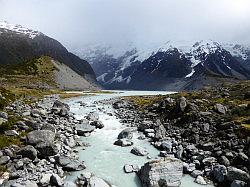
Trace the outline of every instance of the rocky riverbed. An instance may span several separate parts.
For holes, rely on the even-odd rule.
[[[236,124],[229,123],[224,120],[218,122],[217,120],[226,118],[224,113],[229,113],[230,109],[219,103],[207,111],[203,111],[197,103],[202,101],[194,101],[187,97],[158,96],[154,102],[147,103],[147,107],[142,108],[128,98],[122,99],[118,95],[101,97],[95,101],[93,97],[73,99],[63,103],[56,96],[47,97],[40,101],[32,104],[26,104],[18,100],[7,107],[4,112],[0,112],[0,119],[1,125],[11,121],[13,116],[18,116],[18,121],[14,121],[12,128],[4,131],[4,136],[12,138],[18,137],[21,142],[4,147],[0,150],[1,180],[2,186],[96,186],[100,187],[121,186],[144,186],[192,186],[196,183],[202,185],[214,182],[216,186],[249,186],[249,140],[244,133],[238,136],[239,128]],[[190,174],[195,182],[188,185],[187,181],[183,180],[183,174]]]

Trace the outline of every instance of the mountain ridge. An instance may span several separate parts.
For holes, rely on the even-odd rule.
[[[89,50],[90,57],[88,59],[88,53],[84,53],[84,55],[80,55],[80,51],[78,50],[75,52],[89,61],[97,75],[97,80],[105,87],[109,89],[162,89],[167,86],[165,84],[171,84],[179,81],[186,82],[188,84],[198,78],[197,76],[212,76],[208,79],[215,76],[226,80],[233,79],[241,79],[245,80],[250,78],[250,71],[249,67],[250,61],[250,53],[245,46],[238,45],[220,44],[217,42],[210,40],[203,40],[192,44],[189,42],[165,42],[162,46],[152,45],[147,48],[145,46],[141,49],[137,49],[132,45],[130,45],[128,50],[124,50],[123,55],[120,51],[121,56],[117,57],[117,54],[112,55],[113,50],[108,47],[99,48],[99,47]],[[159,82],[151,80],[152,84],[163,84],[162,86],[149,86],[146,80],[145,80],[143,85],[143,79],[148,79],[152,74],[148,72],[143,76],[140,76],[140,81],[132,77],[138,72],[143,72],[147,62],[149,63],[148,66],[154,67],[159,69],[159,62],[154,61],[152,58],[154,57],[158,60],[165,61],[160,63],[163,69],[159,72],[159,76],[155,76],[151,79],[159,79],[169,65],[168,63],[168,59],[157,57],[157,55],[162,56],[161,54],[166,53],[174,49],[176,50],[185,57],[186,64],[182,64],[185,66],[189,66],[189,70],[182,73],[181,80],[177,80],[175,75],[169,76],[174,72],[177,74],[181,72],[182,68],[181,66],[175,68],[170,68],[168,75]],[[185,86],[179,89],[186,89],[186,86]],[[178,63],[178,58],[174,60]],[[109,68],[109,72],[105,70]],[[196,87],[195,85],[190,87]]]

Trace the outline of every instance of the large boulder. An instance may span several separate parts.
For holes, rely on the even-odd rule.
[[[56,162],[64,169],[62,170],[69,171],[78,171],[82,170],[86,168],[83,162],[64,156],[59,156],[57,157],[56,158]]]
[[[226,114],[227,109],[224,105],[217,103],[216,105],[215,103],[214,110],[220,114]]]
[[[183,165],[181,160],[173,158],[168,157],[163,159],[151,161],[147,163],[139,170],[138,175],[142,183],[143,187],[161,187],[166,186],[177,187],[181,185],[181,181],[183,173]]]
[[[26,146],[20,149],[20,150],[15,154],[20,155],[24,158],[28,158],[32,160],[35,160],[37,157],[37,151],[33,146],[29,145],[27,146]]]
[[[54,103],[52,108],[54,109],[58,109],[65,108],[68,110],[70,110],[70,109],[69,105],[58,100],[57,99]]]
[[[40,158],[41,157],[46,157],[47,159],[47,157],[56,155],[58,153],[58,149],[56,145],[52,143],[48,142],[44,143],[46,142],[42,142],[36,145],[36,149],[38,150]]]
[[[55,133],[49,130],[34,130],[36,131],[32,131],[27,134],[27,142],[32,145],[35,145],[42,142],[49,143],[53,143],[55,138]]]
[[[213,167],[213,169],[212,173],[214,178],[219,182],[224,182],[226,178],[227,174],[227,168],[223,165],[217,165]]]
[[[119,139],[132,139],[133,137],[133,132],[131,128],[127,128],[123,130],[119,133],[118,138]]]
[[[249,182],[250,178],[249,173],[246,172],[237,168],[233,167],[228,167],[227,180],[233,182],[231,181],[238,180],[246,182]]]
[[[80,136],[84,136],[86,134],[84,133],[89,133],[94,131],[95,129],[95,127],[86,123],[82,123],[84,124],[77,124],[76,127],[77,134]]]

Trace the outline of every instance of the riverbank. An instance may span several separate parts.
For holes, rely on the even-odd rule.
[[[213,88],[191,93],[183,93],[166,96],[152,96],[126,97],[112,105],[116,108],[118,117],[121,118],[123,123],[128,123],[132,126],[138,128],[144,135],[159,151],[159,155],[164,158],[170,157],[174,157],[183,161],[184,165],[183,169],[184,173],[189,174],[194,177],[194,181],[200,184],[207,184],[211,180],[218,186],[249,186],[249,158],[250,154],[249,149],[249,118],[250,114],[249,107],[249,84],[243,84],[226,86],[222,88]],[[141,179],[145,181],[145,175],[149,175],[150,171],[146,171],[140,170],[138,174]],[[155,177],[162,173],[154,173]]]

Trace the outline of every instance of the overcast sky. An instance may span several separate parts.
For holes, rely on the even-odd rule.
[[[192,40],[211,39],[223,42],[234,42],[250,44],[250,0],[0,0],[0,19],[5,20],[11,23],[17,23],[40,31],[58,40],[69,47],[90,43],[135,42],[133,41],[144,42],[156,42],[172,40]]]

